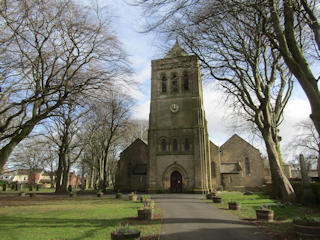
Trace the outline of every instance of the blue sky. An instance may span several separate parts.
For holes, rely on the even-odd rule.
[[[150,33],[148,34],[139,33],[143,22],[142,11],[137,7],[127,5],[124,1],[106,1],[100,0],[99,3],[103,5],[108,3],[108,10],[114,17],[114,28],[128,55],[135,73],[133,78],[140,83],[137,89],[131,90],[133,98],[137,101],[132,110],[133,118],[148,120],[149,109],[151,69],[151,60],[162,58],[165,54],[162,47],[167,44],[160,43],[158,37]],[[204,105],[208,122],[210,138],[216,145],[221,145],[236,132],[230,127],[232,124],[230,117],[231,110],[227,108],[221,100],[223,93],[215,89],[215,83],[208,81],[203,85],[204,97]],[[309,104],[303,91],[297,82],[294,91],[285,111],[284,115],[285,119],[281,127],[280,132],[283,140],[281,146],[287,146],[297,133],[294,128],[297,123],[307,118],[311,112]],[[251,138],[241,133],[239,134],[264,152],[264,147],[261,141],[253,141]],[[292,159],[292,150],[290,154],[285,152],[285,158]],[[168,47],[174,43],[167,43]]]

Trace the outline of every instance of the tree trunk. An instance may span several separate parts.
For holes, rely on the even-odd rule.
[[[279,162],[279,158],[276,144],[273,139],[271,133],[272,132],[267,130],[269,129],[264,129],[262,132],[266,147],[269,160],[271,174],[272,176],[273,189],[275,194],[283,200],[286,201],[292,202],[296,202],[296,198],[295,193],[289,181],[285,175]]]
[[[308,63],[305,58],[301,49],[295,37],[294,25],[293,22],[294,16],[293,5],[291,1],[284,1],[284,31],[281,24],[280,15],[277,8],[277,1],[273,0],[269,0],[269,7],[271,15],[271,19],[274,30],[275,35],[270,35],[272,43],[274,41],[273,37],[275,36],[279,45],[273,45],[278,48],[285,62],[289,69],[294,75],[299,82],[305,93],[309,101],[311,108],[311,114],[310,116],[320,137],[320,113],[319,109],[320,103],[320,93],[318,89],[317,79],[313,74]]]
[[[63,171],[63,164],[64,166],[63,162],[65,161],[65,154],[63,150],[61,148],[59,155],[59,159],[57,172],[56,181],[56,188],[55,192],[58,193],[62,192],[61,191],[61,183]]]
[[[318,176],[320,179],[320,151],[318,153],[317,167]],[[320,146],[319,145],[319,150],[320,150]]]
[[[94,184],[94,167],[92,166],[90,171],[89,180],[89,186],[87,187],[92,188],[95,186],[93,186]]]
[[[63,169],[63,175],[61,189],[60,189],[63,193],[67,192],[68,188],[69,172],[70,168],[68,164],[65,161],[65,165]]]
[[[27,125],[26,127],[22,128],[21,132],[13,137],[8,144],[7,144],[1,149],[0,150],[0,170],[3,169],[3,168],[7,161],[10,155],[16,146],[26,137],[31,133],[33,129],[37,122],[37,121],[33,123],[31,120],[30,123],[32,125]]]

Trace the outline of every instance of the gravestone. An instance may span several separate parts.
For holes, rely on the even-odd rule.
[[[316,202],[316,197],[311,187],[310,181],[307,170],[306,165],[303,154],[301,154],[299,155],[300,167],[302,182],[302,197],[301,201],[304,205],[308,205],[315,204]]]

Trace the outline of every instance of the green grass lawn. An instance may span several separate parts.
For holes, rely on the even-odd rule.
[[[94,196],[83,196],[75,198],[59,197],[38,196],[34,198],[26,197],[0,197],[0,240],[12,239],[16,240],[57,239],[110,239],[110,233],[121,223],[128,223],[141,230],[143,239],[152,239],[151,236],[159,235],[161,222],[160,218],[152,221],[142,221],[136,219],[137,214],[137,210],[142,204],[124,200],[102,198],[98,198]],[[156,209],[156,214],[160,215],[160,209]]]
[[[267,196],[261,193],[257,193],[252,195],[243,195],[242,193],[234,192],[224,192],[219,194],[222,199],[222,204],[211,203],[216,207],[224,209],[232,214],[236,215],[242,219],[253,220],[256,218],[255,209],[259,206],[265,205],[274,211],[274,217],[275,221],[271,223],[257,223],[263,226],[267,232],[268,231],[276,235],[285,237],[288,235],[290,235],[293,229],[292,221],[294,217],[302,216],[306,214],[316,216],[320,216],[320,211],[319,206],[317,207],[310,208],[298,205],[284,204],[276,200],[271,199]],[[241,211],[236,211],[228,210],[228,201],[235,201],[241,203]]]

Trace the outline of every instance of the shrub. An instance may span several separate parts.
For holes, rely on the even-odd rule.
[[[293,221],[295,224],[309,226],[320,226],[320,217],[317,217],[309,215],[305,215],[303,216],[294,218]]]

